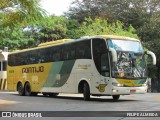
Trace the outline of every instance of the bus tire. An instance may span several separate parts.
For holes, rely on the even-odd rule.
[[[31,96],[37,96],[38,94],[38,92],[31,92]]]
[[[21,82],[19,82],[17,86],[17,90],[19,95],[22,96],[26,95],[25,94],[23,86]]]
[[[84,82],[83,87],[83,96],[85,101],[89,101],[90,99],[90,91],[88,83]]]
[[[60,93],[48,93],[49,97],[55,97]]]
[[[42,92],[43,96],[48,96],[48,93],[43,92],[43,94]]]
[[[115,101],[119,100],[120,96],[121,95],[112,95],[114,101],[115,99]]]
[[[30,84],[27,82],[25,85],[25,95],[27,96],[31,96],[32,93],[31,90]]]

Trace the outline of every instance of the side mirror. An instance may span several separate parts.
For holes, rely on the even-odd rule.
[[[150,51],[146,51],[146,55],[147,54],[151,56],[153,61],[153,65],[156,65],[156,57],[154,53]]]
[[[117,62],[118,61],[117,58],[117,53],[115,49],[111,48],[109,48],[110,53],[111,51],[112,57],[113,62]]]

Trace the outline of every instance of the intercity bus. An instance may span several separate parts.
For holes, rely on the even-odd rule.
[[[41,93],[46,96],[55,96],[61,93],[83,93],[84,100],[90,100],[90,95],[95,96],[112,96],[113,100],[118,100],[121,95],[138,94],[142,94],[147,92],[147,79],[146,54],[151,55],[154,64],[156,64],[156,58],[154,53],[150,51],[144,51],[141,44],[140,40],[128,37],[111,35],[99,35],[97,36],[83,37],[79,39],[74,40],[70,39],[64,39],[56,41],[44,43],[40,44],[38,47],[32,48],[10,53],[8,57],[8,76],[7,80],[8,86],[8,90],[18,91],[19,95],[24,95],[28,96],[33,95],[37,95],[37,93]]]

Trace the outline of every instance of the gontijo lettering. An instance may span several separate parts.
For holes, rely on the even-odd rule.
[[[40,66],[38,67],[30,67],[22,68],[22,73],[35,73],[44,72],[44,66]]]

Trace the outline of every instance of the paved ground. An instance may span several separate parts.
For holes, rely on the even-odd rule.
[[[55,98],[49,97],[44,97],[41,93],[37,96],[33,97],[33,96],[28,97],[26,96],[20,96],[15,92],[1,92],[0,95],[0,111],[83,111],[81,112],[88,111],[114,111],[111,115],[111,116],[115,116],[118,114],[121,116],[120,112],[118,113],[118,111],[154,111],[160,111],[160,94],[158,93],[151,93],[135,95],[121,96],[119,101],[116,102],[111,99],[113,98],[109,96],[105,97],[93,97],[92,96],[91,101],[83,101],[82,95],[68,94],[61,94]],[[59,117],[49,118],[49,117],[46,119],[52,119],[60,120],[64,119],[71,120],[82,120],[80,119],[88,120],[92,120],[96,119],[103,120],[109,119],[114,120],[138,120],[136,119],[145,120],[156,120],[160,119],[160,115],[159,113],[159,117],[154,118],[148,117],[120,117],[79,117],[81,116],[75,117]],[[86,114],[99,114],[97,113],[89,113],[89,112]],[[17,117],[13,119],[17,120]],[[47,118],[43,118],[41,119],[45,119]],[[59,114],[61,113],[56,113]],[[0,120],[2,119],[1,117]]]

